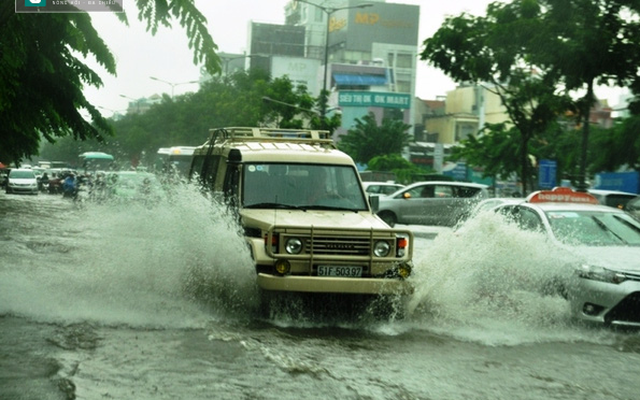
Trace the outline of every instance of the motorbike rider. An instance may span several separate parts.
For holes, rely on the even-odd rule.
[[[75,198],[77,194],[77,185],[76,178],[74,173],[69,173],[65,178],[63,181],[62,185],[63,191],[63,197],[66,197]]]
[[[50,179],[47,172],[44,172],[39,182],[40,186],[40,190],[43,191],[43,192],[48,190],[49,188],[49,181]]]

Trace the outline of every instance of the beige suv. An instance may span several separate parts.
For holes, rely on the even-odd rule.
[[[258,286],[268,291],[369,294],[410,294],[414,288],[406,281],[412,270],[413,236],[409,230],[392,229],[372,212],[353,160],[346,154],[338,150],[326,131],[231,127],[212,130],[210,139],[194,151],[190,175],[206,188],[221,197],[237,211],[255,263]]]

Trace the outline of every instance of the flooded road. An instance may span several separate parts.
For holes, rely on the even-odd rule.
[[[296,299],[288,298],[268,316],[261,314],[250,256],[234,223],[208,201],[186,189],[176,194],[172,203],[151,208],[135,205],[87,205],[81,208],[56,195],[22,196],[0,194],[0,399],[447,399],[637,399],[640,392],[640,334],[579,325],[571,320],[565,300],[533,291],[539,278],[561,262],[535,239],[522,233],[501,231],[495,221],[480,219],[461,232],[444,232],[433,240],[418,238],[413,279],[417,291],[407,302],[404,318],[379,319],[366,309],[357,314],[342,311],[335,303],[349,299],[330,299],[334,304],[302,311]]]

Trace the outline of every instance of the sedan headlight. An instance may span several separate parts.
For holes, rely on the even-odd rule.
[[[623,282],[627,279],[625,275],[621,273],[617,272],[601,267],[594,266],[588,265],[581,265],[576,271],[576,273],[580,278],[598,281],[615,284],[619,284]]]
[[[285,245],[285,249],[288,254],[298,254],[302,251],[303,245],[301,240],[297,238],[290,238],[286,241]]]
[[[375,256],[380,257],[387,257],[390,252],[391,248],[390,244],[386,241],[382,240],[378,241],[374,244],[374,252]]]

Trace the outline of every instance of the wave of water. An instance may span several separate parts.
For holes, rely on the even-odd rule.
[[[223,206],[213,202],[191,187],[179,187],[170,202],[152,207],[134,204],[88,204],[82,210],[57,197],[42,196],[20,202],[20,207],[41,207],[34,211],[42,225],[9,211],[3,216],[2,229],[12,229],[13,235],[5,234],[0,245],[6,250],[0,270],[0,314],[13,314],[48,322],[73,323],[89,321],[107,325],[121,324],[144,327],[202,327],[214,320],[250,320],[256,317],[259,299],[251,257],[239,227]],[[351,315],[353,319],[329,319],[300,314],[296,301],[285,302],[281,310],[271,315],[271,323],[281,327],[311,328],[333,326],[349,329],[365,329],[379,334],[395,336],[424,331],[490,345],[510,345],[546,341],[603,341],[610,336],[599,330],[589,330],[572,323],[567,302],[556,294],[546,294],[542,289],[545,278],[560,271],[567,260],[548,245],[543,237],[508,226],[496,215],[485,213],[455,232],[443,233],[416,250],[413,282],[417,292],[408,299],[406,318],[383,321]]]
[[[416,291],[407,304],[414,325],[435,332],[465,340],[471,340],[490,345],[515,345],[525,343],[555,341],[590,341],[601,342],[610,335],[603,330],[586,328],[572,319],[568,302],[549,283],[552,277],[565,277],[572,272],[567,265],[573,260],[568,255],[549,243],[544,235],[524,231],[509,223],[496,213],[484,213],[469,221],[460,229],[439,234],[429,247],[418,252],[413,280]]]
[[[47,215],[49,219],[42,226],[34,225],[28,210],[14,210],[22,215],[12,215],[22,234],[11,236],[3,245],[6,249],[4,266],[0,267],[0,313],[19,315],[46,321],[69,323],[81,321],[92,321],[104,324],[123,324],[135,326],[174,327],[202,326],[216,316],[231,312],[239,305],[248,308],[255,297],[254,276],[250,255],[235,223],[222,206],[216,205],[192,188],[183,187],[175,192],[172,202],[150,207],[140,204],[88,204],[81,209],[57,197],[41,196],[36,200],[29,199],[20,203],[21,207],[39,207],[51,201],[57,203],[57,216]]]

